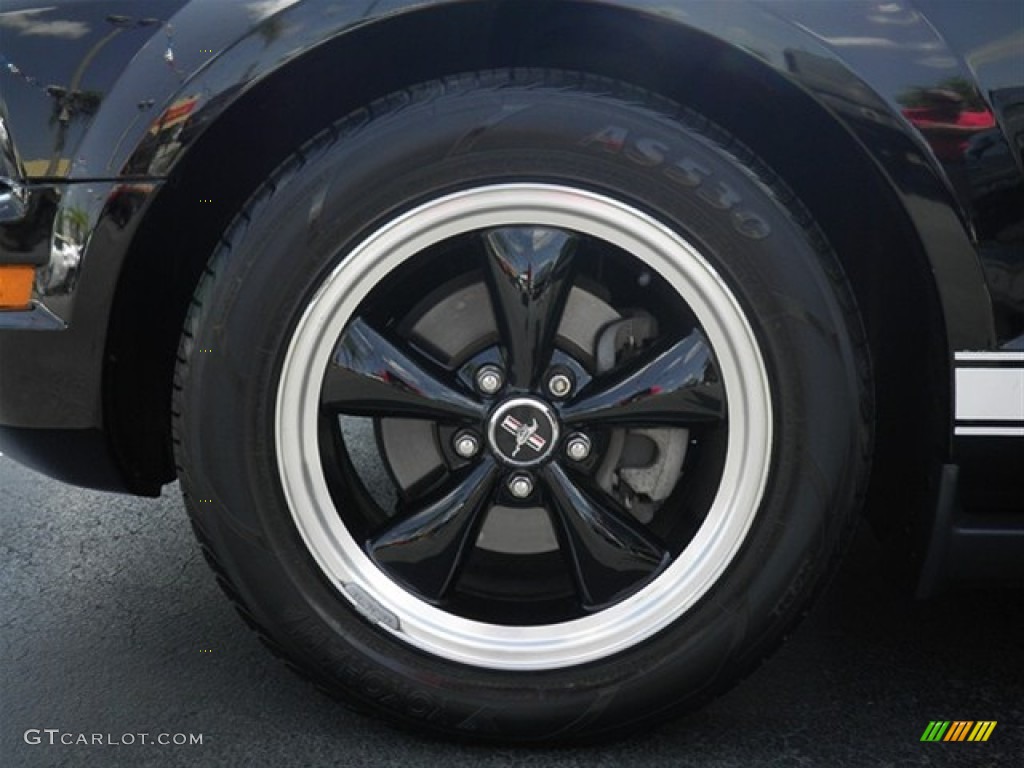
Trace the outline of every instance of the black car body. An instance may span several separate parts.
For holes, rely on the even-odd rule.
[[[0,266],[29,265],[35,269],[30,305],[0,309],[0,449],[17,460],[64,481],[95,488],[153,496],[176,476],[170,420],[175,367],[182,324],[207,260],[240,207],[296,146],[360,106],[414,83],[475,71],[540,68],[581,72],[625,82],[692,108],[737,138],[777,173],[809,210],[841,261],[867,329],[877,412],[868,514],[876,531],[904,540],[924,594],[950,579],[1020,576],[1024,554],[1024,24],[1020,3],[1011,0],[875,2],[572,0],[391,0],[387,2],[124,0],[43,3],[7,0],[0,15]],[[656,168],[673,160],[644,146],[625,146],[636,164]]]

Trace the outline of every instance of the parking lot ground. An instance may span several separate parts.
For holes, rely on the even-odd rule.
[[[473,747],[421,739],[349,712],[319,693],[267,653],[218,590],[194,542],[176,487],[167,487],[159,500],[136,499],[74,489],[42,478],[0,458],[0,766],[318,766],[488,768],[499,766],[615,766],[700,766],[704,768],[775,766],[1015,766],[1024,764],[1024,593],[998,589],[955,592],[923,605],[900,596],[877,566],[871,538],[862,534],[834,584],[786,646],[745,683],[701,711],[637,738],[602,747],[552,750]],[[931,720],[993,720],[998,723],[987,743],[921,743],[920,737]],[[99,734],[116,741],[145,732],[150,738],[201,735],[202,744],[172,744],[62,745],[60,737]],[[52,746],[46,729],[59,731]]]

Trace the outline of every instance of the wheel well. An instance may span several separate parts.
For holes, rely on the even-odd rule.
[[[933,280],[919,240],[892,189],[853,138],[820,104],[782,75],[750,55],[696,31],[644,14],[581,1],[537,7],[513,3],[478,3],[419,10],[377,22],[308,51],[253,87],[212,124],[175,168],[143,222],[128,254],[112,310],[104,391],[106,425],[122,467],[135,488],[150,488],[174,478],[169,419],[173,370],[180,331],[192,292],[219,237],[246,199],[285,157],[318,131],[358,106],[412,83],[465,71],[510,66],[574,69],[622,80],[666,96],[703,114],[744,142],[787,182],[822,227],[843,262],[866,323],[877,385],[878,439],[872,493],[881,523],[886,508],[908,510],[918,503],[946,424],[933,415],[948,413],[949,392],[945,367],[945,331]],[[825,162],[838,173],[821,173]]]

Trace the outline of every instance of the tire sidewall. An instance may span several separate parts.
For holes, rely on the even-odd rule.
[[[834,265],[812,231],[798,221],[740,147],[724,148],[697,119],[647,97],[572,83],[490,83],[478,77],[415,91],[352,116],[280,169],[237,220],[212,264],[217,276],[199,288],[200,306],[188,319],[193,348],[212,351],[190,356],[183,383],[179,462],[196,524],[243,606],[268,640],[313,679],[375,711],[451,733],[532,739],[617,733],[674,707],[709,696],[755,664],[800,614],[830,564],[852,512],[864,442],[858,363]],[[422,202],[477,185],[520,181],[555,183],[596,191],[647,212],[695,245],[730,287],[754,328],[772,387],[774,451],[765,497],[740,552],[702,600],[669,628],[629,651],[591,664],[546,672],[512,673],[473,668],[428,656],[367,623],[323,576],[291,521],[277,476],[273,429],[278,378],[291,335],[311,296],[346,253],[379,227]]]

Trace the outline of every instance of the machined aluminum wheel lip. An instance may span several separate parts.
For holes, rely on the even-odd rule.
[[[762,500],[772,458],[772,408],[769,378],[753,331],[732,291],[697,249],[675,232],[639,209],[595,192],[553,184],[517,183],[482,186],[436,198],[386,223],[351,250],[319,287],[296,326],[282,366],[275,407],[275,443],[279,476],[292,519],[312,557],[337,590],[366,619],[420,650],[452,661],[489,669],[534,671],[563,668],[607,658],[652,637],[690,610],[722,576],[745,540]],[[607,241],[631,254],[659,273],[678,293],[698,319],[715,353],[728,403],[727,450],[718,492],[701,527],[684,551],[650,584],[626,599],[592,615],[549,625],[511,626],[481,622],[450,614],[416,597],[379,570],[347,530],[333,504],[321,466],[317,434],[321,386],[335,343],[360,303],[382,279],[410,257],[441,241],[470,231],[525,224],[570,230]]]

